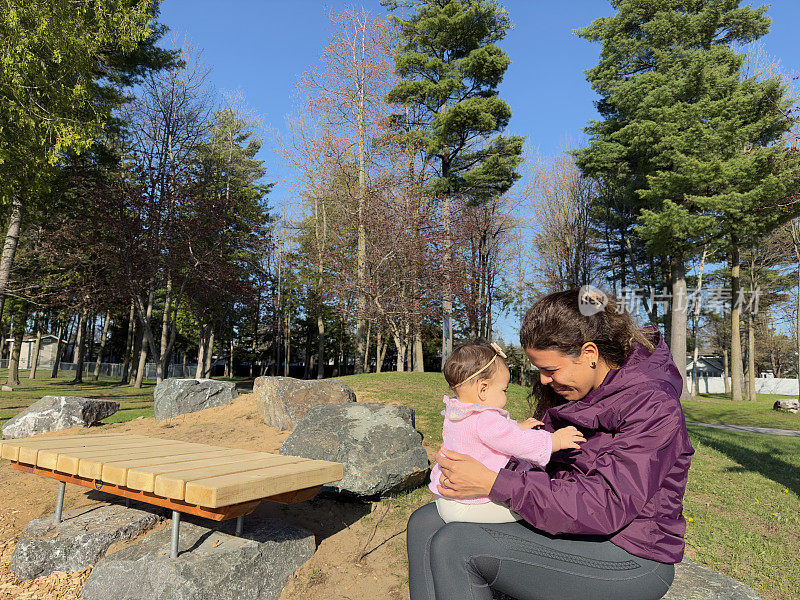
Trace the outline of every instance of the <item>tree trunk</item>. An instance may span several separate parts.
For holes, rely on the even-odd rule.
[[[132,385],[134,384],[137,376],[139,363],[138,358],[144,343],[144,334],[142,324],[137,323],[134,328],[134,335],[133,346],[131,356],[131,361],[130,376],[128,382]]]
[[[33,380],[36,376],[41,345],[42,332],[43,326],[42,328],[43,315],[37,311],[35,330],[36,330],[36,339],[32,355],[31,361],[29,364],[29,379]]]
[[[260,292],[259,292],[256,299],[256,307],[254,313],[253,332],[251,354],[252,354],[250,364],[249,375],[250,379],[255,377],[255,368],[257,352],[257,343],[259,319],[260,307]]]
[[[10,354],[9,367],[9,373],[7,383],[10,386],[16,386],[20,385],[19,374],[19,362],[27,317],[24,313],[22,307],[14,322],[13,348]]]
[[[413,351],[414,353],[413,368],[415,372],[424,372],[424,359],[422,337],[418,321],[415,321],[414,337],[413,342]]]
[[[730,377],[728,363],[729,365],[729,353],[727,348],[723,348],[723,374],[724,394],[731,394],[729,378]]]
[[[742,368],[743,370],[740,330],[740,308],[738,303],[734,301],[731,308],[731,400],[739,403],[743,400],[742,393]],[[731,250],[731,296],[734,300],[739,297],[740,285],[740,260],[738,242],[733,239]]]
[[[447,194],[442,200],[442,221],[444,250],[442,262],[442,268],[444,269],[443,296],[442,304],[443,310],[442,333],[442,368],[452,352],[453,344],[452,319],[453,307],[451,275],[452,257],[452,240],[450,223],[451,199]]]
[[[756,398],[755,385],[756,372],[755,374],[755,324],[752,310],[747,310],[747,342],[748,346],[747,369],[748,374],[746,380],[747,400],[755,402]]]
[[[200,379],[205,377],[205,353],[207,333],[207,325],[203,323],[200,323],[198,334],[198,350],[197,363],[195,373],[195,379]]]
[[[231,378],[235,377],[234,360],[234,349],[235,349],[233,337],[233,328],[231,331],[231,336],[229,342],[229,361],[230,365],[229,370]]]
[[[0,262],[0,320],[2,317],[8,284],[14,260],[19,238],[22,219],[21,209],[22,205],[21,201],[16,194],[12,201],[12,208],[6,237]]]
[[[322,304],[318,295],[317,318],[317,330],[318,334],[317,343],[317,379],[323,379],[325,375],[324,348],[325,342],[325,326],[322,313]]]
[[[371,330],[372,320],[367,321],[367,326],[366,341],[363,359],[363,372],[368,374],[369,370],[369,351],[371,339]]]
[[[129,311],[129,322],[126,337],[126,341],[123,359],[123,365],[121,381],[123,384],[127,384],[129,380],[129,375],[131,360],[132,347],[134,343],[135,321],[135,305],[132,299]]]
[[[171,321],[170,317],[172,310],[172,297],[173,285],[171,275],[168,271],[166,283],[164,311],[162,315],[162,322],[159,351],[156,372],[156,376],[157,382],[161,382],[166,375],[166,371],[168,367],[170,350],[170,327]]]
[[[94,355],[95,334],[97,314],[93,312],[87,320],[87,341],[85,355],[85,363],[91,363]]]
[[[110,310],[107,310],[105,316],[104,323],[101,335],[100,345],[96,360],[93,376],[93,381],[98,381],[101,368],[101,362],[105,348],[110,320]]]
[[[694,295],[693,326],[694,347],[693,356],[692,383],[693,389],[692,393],[694,397],[699,396],[699,381],[697,371],[697,364],[699,356],[699,342],[697,330],[697,326],[700,314],[701,307],[700,298],[700,293],[702,289],[702,283],[704,264],[707,253],[707,251],[704,247],[699,269],[697,287]]]
[[[671,351],[674,362],[681,376],[683,389],[681,395],[681,400],[689,397],[686,380],[686,358],[687,308],[687,289],[685,275],[685,267],[682,256],[675,256],[672,260],[671,268],[672,274],[672,282],[671,327]]]
[[[151,288],[148,295],[148,302],[144,317],[140,314],[142,334],[142,341],[139,354],[138,365],[134,386],[137,390],[141,388],[145,374],[146,363],[148,352],[148,346],[152,348],[152,353],[155,354],[155,349],[149,342],[146,336],[152,313],[154,297],[154,290]],[[138,301],[141,309],[141,297]]]
[[[283,372],[285,377],[289,377],[291,346],[291,312],[287,308],[285,318],[284,354],[284,367]]]
[[[365,341],[366,315],[366,234],[365,219],[366,185],[365,134],[365,81],[366,73],[365,56],[366,32],[362,29],[361,34],[361,45],[360,66],[358,70],[357,99],[358,168],[358,201],[357,220],[358,235],[357,244],[357,290],[356,327],[356,354],[354,364],[354,372],[358,374],[364,372],[368,345]]]
[[[213,323],[208,325],[207,343],[204,358],[204,377],[210,378],[212,377],[213,361],[213,352],[215,340],[215,328]]]
[[[83,383],[83,368],[85,352],[85,345],[88,316],[88,312],[85,308],[80,314],[77,330],[76,345],[77,356],[75,361],[76,367],[76,373],[75,377],[72,381],[72,383]]]
[[[797,262],[798,272],[798,289],[796,305],[795,340],[795,348],[797,356],[797,373],[798,383],[800,386],[800,222],[796,220],[791,223],[790,230]],[[800,400],[800,391],[797,398]]]

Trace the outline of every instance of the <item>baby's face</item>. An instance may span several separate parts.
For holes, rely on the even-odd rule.
[[[507,401],[506,392],[510,382],[510,371],[505,365],[500,364],[490,380],[483,380],[488,384],[484,392],[484,404],[496,408],[505,408]]]

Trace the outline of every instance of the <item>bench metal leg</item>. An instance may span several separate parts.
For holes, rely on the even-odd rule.
[[[238,516],[236,520],[236,527],[235,534],[236,536],[240,536],[242,535],[243,527],[243,522],[244,516]]]
[[[172,528],[170,558],[177,558],[178,554],[179,526],[180,526],[180,512],[173,509],[172,516]]]
[[[62,520],[62,515],[66,483],[60,480],[59,485],[57,500],[55,516],[55,523],[60,524]]]

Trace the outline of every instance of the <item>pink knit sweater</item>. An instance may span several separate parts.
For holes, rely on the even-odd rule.
[[[506,464],[511,456],[527,460],[541,466],[546,466],[552,452],[552,438],[550,433],[542,430],[528,429],[521,429],[516,421],[510,418],[506,410],[469,403],[463,403],[456,399],[445,396],[443,400],[445,404],[443,434],[443,448],[471,456],[493,471],[498,473]],[[431,472],[431,481],[428,488],[438,496],[438,486],[441,475],[440,467],[436,463]],[[490,502],[489,497],[474,497],[457,500],[469,504],[477,504]]]

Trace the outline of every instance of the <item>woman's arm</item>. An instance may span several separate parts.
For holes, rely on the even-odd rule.
[[[608,535],[615,533],[631,522],[663,484],[666,477],[688,445],[683,443],[685,427],[680,407],[676,402],[662,397],[663,392],[650,392],[655,397],[642,399],[654,407],[652,413],[633,423],[626,423],[616,435],[608,452],[599,455],[593,469],[587,473],[575,472],[551,480],[549,474],[539,471],[513,471],[505,469],[498,474],[488,495],[494,500],[506,504],[537,528],[552,534],[570,533]]]

